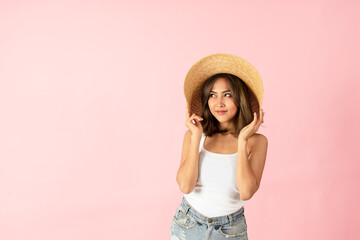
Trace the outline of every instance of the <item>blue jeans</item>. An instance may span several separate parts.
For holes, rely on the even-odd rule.
[[[225,239],[248,240],[246,219],[244,213],[244,207],[231,214],[222,216],[209,218],[204,216],[196,210],[188,203],[183,196],[182,202],[176,210],[172,223],[170,236],[170,240],[221,240]]]

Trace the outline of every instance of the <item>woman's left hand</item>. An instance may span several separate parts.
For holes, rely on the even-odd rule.
[[[257,132],[260,125],[264,122],[263,117],[264,119],[264,113],[262,109],[261,108],[260,114],[260,118],[258,118],[256,112],[254,112],[254,118],[252,122],[243,128],[240,132],[238,139],[239,143],[241,141],[247,141],[253,134]]]

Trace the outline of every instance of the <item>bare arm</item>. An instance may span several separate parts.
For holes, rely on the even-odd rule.
[[[255,193],[259,188],[265,164],[268,145],[268,141],[266,137],[261,134],[257,134],[254,145],[251,151],[250,155],[248,160],[246,150],[246,146],[247,142],[240,143],[238,149],[238,155],[236,173],[236,181],[240,196],[242,200],[249,200]]]
[[[176,179],[181,191],[186,194],[191,193],[196,185],[198,179],[199,153],[199,148],[201,137],[202,136],[192,135],[190,129],[185,134],[183,144],[181,163],[177,175]]]

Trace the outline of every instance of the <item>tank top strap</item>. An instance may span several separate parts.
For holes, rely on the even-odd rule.
[[[205,138],[205,134],[203,133],[202,132],[201,142],[200,140],[199,148],[199,152],[201,152],[204,142]]]

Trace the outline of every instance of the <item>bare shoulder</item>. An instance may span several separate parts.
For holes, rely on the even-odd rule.
[[[255,133],[249,138],[248,142],[250,146],[250,153],[254,147],[255,146],[265,148],[267,148],[268,142],[268,141],[265,135],[259,133]]]
[[[267,139],[265,135],[258,133],[256,133],[254,134],[256,141],[267,142]]]

